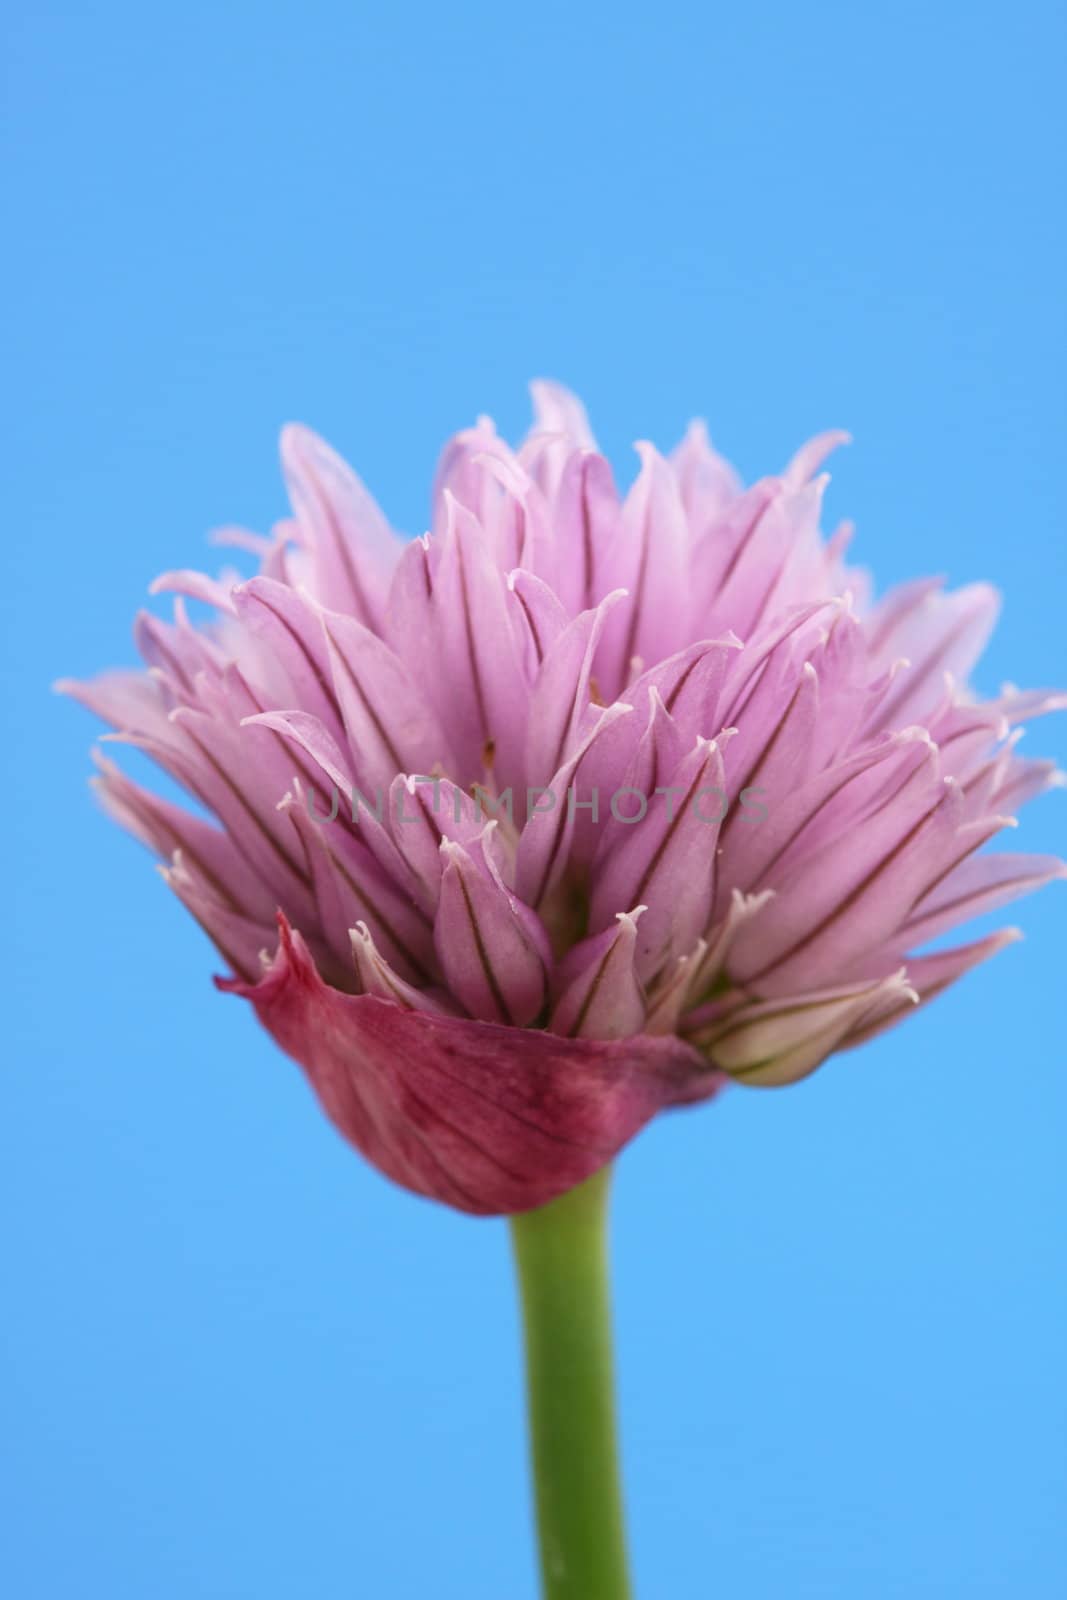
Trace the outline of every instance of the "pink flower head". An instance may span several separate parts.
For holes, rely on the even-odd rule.
[[[233,974],[219,986],[248,998],[276,1041],[302,1064],[331,1120],[373,1163],[406,1187],[474,1213],[514,1212],[547,1202],[604,1165],[659,1108],[712,1096],[724,1082],[785,1085],[897,1020],[1015,937],[1010,931],[937,953],[914,954],[949,928],[1064,873],[1054,858],[978,853],[1023,802],[1058,779],[1051,763],[1018,758],[1012,726],[1066,699],[1013,690],[979,703],[965,685],[996,618],[997,595],[983,584],[946,594],[937,581],[912,582],[872,605],[862,575],[844,564],[850,529],[821,537],[822,460],[846,436],[826,433],[805,446],[782,473],[745,488],[696,424],[668,459],[641,442],[639,475],[621,496],[575,397],[545,382],[534,386],[536,427],[516,452],[483,420],[446,446],[433,492],[433,531],[409,543],[398,538],[352,470],[307,429],[286,427],[280,448],[294,511],[269,540],[231,532],[261,563],[254,578],[170,572],[153,589],[177,593],[173,622],[142,614],[135,635],[148,669],[63,686],[171,773],[217,819],[212,823],[154,796],[104,761],[98,785],[107,808],[165,861],[164,878],[211,937]],[[192,626],[180,596],[208,602],[218,614],[211,626]]]

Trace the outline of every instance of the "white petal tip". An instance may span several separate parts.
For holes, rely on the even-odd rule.
[[[620,923],[624,923],[630,926],[635,926],[639,919],[648,909],[647,905],[641,904],[633,908],[629,911],[616,913],[616,921]]]

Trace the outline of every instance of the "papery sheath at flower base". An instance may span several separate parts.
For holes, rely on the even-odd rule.
[[[175,777],[214,821],[156,797],[102,757],[97,785],[106,808],[161,859],[165,880],[213,940],[228,969],[219,987],[249,1000],[262,1024],[305,1071],[328,1117],[362,1154],[401,1186],[469,1213],[514,1215],[525,1303],[545,1593],[589,1600],[626,1593],[619,1503],[613,1483],[605,1302],[587,1320],[567,1306],[602,1275],[603,1178],[616,1153],[661,1109],[712,1098],[727,1084],[785,1086],[901,1019],[1016,937],[1013,929],[930,953],[939,935],[1065,872],[1057,859],[984,850],[1026,800],[1061,780],[1051,763],[1018,756],[1019,723],[1067,702],[1060,694],[1009,689],[983,702],[967,683],[997,617],[997,594],[983,583],[952,591],[925,578],[873,599],[864,573],[847,565],[851,527],[820,533],[826,458],[847,436],[820,434],[779,473],[745,487],[696,424],[668,457],[640,442],[636,479],[621,493],[577,400],[558,385],[534,384],[535,428],[512,450],[484,418],[446,445],[434,484],[429,534],[400,539],[348,465],[305,427],[286,427],[280,449],[292,510],[267,538],[232,529],[219,536],[259,563],[255,576],[170,571],[152,589],[176,594],[172,620],[142,613],[134,631],[147,668],[61,685]],[[194,626],[182,597],[209,604],[215,619]],[[568,1482],[567,1451],[588,1461],[583,1482]],[[598,1460],[607,1488],[590,1490]]]

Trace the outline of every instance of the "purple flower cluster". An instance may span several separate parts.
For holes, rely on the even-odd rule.
[[[949,593],[925,579],[871,602],[864,575],[845,564],[850,528],[821,536],[822,461],[844,435],[815,438],[779,473],[745,488],[696,425],[669,458],[642,442],[637,480],[621,495],[575,398],[555,385],[535,384],[536,427],[516,451],[484,420],[446,446],[433,494],[431,533],[402,542],[351,470],[311,432],[288,426],[281,449],[294,512],[268,539],[232,534],[261,559],[255,578],[170,572],[154,588],[179,593],[172,622],[142,614],[136,634],[148,671],[110,674],[70,691],[156,760],[215,817],[210,823],[154,796],[104,761],[99,786],[107,807],[165,861],[165,880],[207,931],[267,1028],[303,1064],[329,1115],[365,1154],[400,1183],[468,1210],[512,1212],[542,1203],[597,1170],[661,1106],[709,1096],[725,1081],[785,1085],[894,1022],[1001,947],[1012,933],[921,954],[940,933],[1063,872],[1056,859],[979,852],[1025,800],[1057,780],[1051,764],[1018,757],[1013,727],[1065,699],[1013,690],[982,703],[966,684],[996,618],[997,595],[983,584]],[[329,792],[389,797],[325,828],[308,805]],[[216,608],[210,626],[189,623],[183,593]],[[774,796],[754,828],[744,796]]]

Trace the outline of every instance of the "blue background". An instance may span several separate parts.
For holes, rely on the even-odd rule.
[[[9,321],[4,403],[6,656],[5,1108],[0,1124],[5,1432],[0,1587],[19,1600],[258,1600],[390,1595],[532,1600],[514,1299],[504,1224],[471,1222],[395,1191],[348,1152],[242,1005],[211,990],[214,955],[135,846],[102,818],[84,792],[90,719],[47,693],[50,679],[132,659],[129,620],[158,570],[215,561],[201,534],[227,519],[265,528],[283,509],[274,437],[290,416],[317,426],[357,464],[399,526],[420,530],[437,446],[482,409],[513,433],[526,425],[525,379],[545,372],[578,387],[616,461],[639,435],[670,443],[695,411],[749,477],[776,467],[814,429],[848,425],[858,442],[835,460],[830,511],[859,519],[859,553],[884,583],[927,570],[997,581],[1009,603],[979,687],[1064,681],[1064,399],[1063,16],[1056,4],[663,6],[617,9],[299,5],[45,4],[6,21],[3,301]],[[734,1092],[713,1108],[660,1120],[620,1162],[615,1230],[622,1400],[636,1570],[644,1599],[1059,1596],[1064,1576],[1065,1419],[1063,898],[1055,888],[1016,911],[1029,939],[896,1032],[788,1093]],[[1063,847],[1062,800],[1038,801],[1014,841],[1023,849]],[[1044,723],[1025,747],[1066,757],[1064,727]]]

